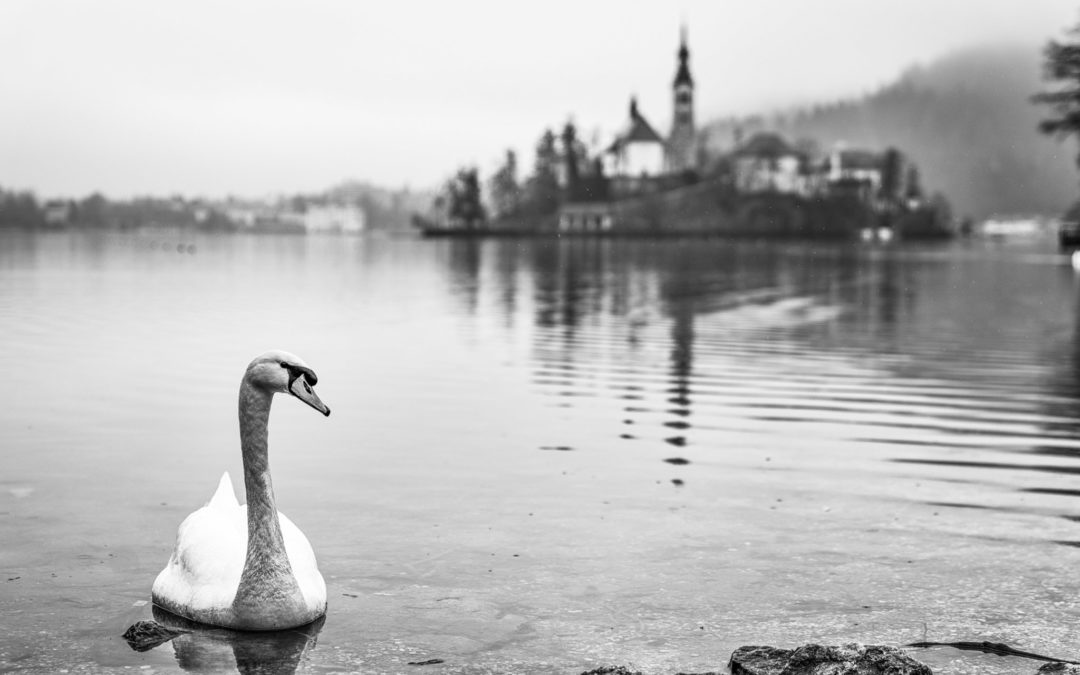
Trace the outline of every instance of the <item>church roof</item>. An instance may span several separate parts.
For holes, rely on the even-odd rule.
[[[841,168],[847,170],[882,170],[882,156],[871,151],[858,149],[847,149],[837,151],[829,155],[825,160],[823,165],[825,170],[833,170],[834,162],[838,160]]]
[[[637,108],[636,99],[632,99],[630,106],[630,121],[624,132],[620,134],[609,148],[609,152],[615,152],[627,144],[635,142],[653,142],[664,144],[664,140],[644,117],[640,113]]]
[[[735,151],[736,156],[764,157],[772,159],[784,156],[799,155],[798,151],[778,134],[769,132],[762,132],[754,135],[748,141]]]
[[[871,151],[855,149],[839,151],[840,160],[844,168],[857,169],[879,169],[881,166],[881,156]]]
[[[624,134],[620,137],[623,142],[658,142],[663,143],[663,139],[644,117],[639,114],[633,118],[629,127]]]

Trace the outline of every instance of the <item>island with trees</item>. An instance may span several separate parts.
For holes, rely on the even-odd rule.
[[[925,193],[916,163],[898,147],[873,150],[836,143],[825,151],[812,139],[789,140],[777,130],[734,127],[729,137],[718,139],[709,126],[700,129],[695,125],[694,102],[695,83],[689,67],[690,54],[684,28],[672,88],[671,127],[665,135],[658,132],[632,97],[624,125],[607,143],[584,142],[573,120],[540,133],[528,172],[523,171],[517,155],[510,149],[485,184],[476,167],[462,167],[443,187],[426,213],[414,215],[414,223],[427,236],[613,235],[618,236],[708,235],[821,237],[873,239],[947,237],[955,233],[949,201],[939,193]]]

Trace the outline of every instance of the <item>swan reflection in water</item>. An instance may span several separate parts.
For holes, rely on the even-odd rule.
[[[315,648],[318,635],[325,621],[325,615],[306,625],[284,630],[251,632],[230,630],[192,622],[153,605],[153,619],[167,628],[185,632],[171,640],[178,665],[185,671],[199,673],[215,673],[235,669],[241,674],[290,675],[295,673],[305,653]]]

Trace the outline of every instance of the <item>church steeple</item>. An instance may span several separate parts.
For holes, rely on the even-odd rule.
[[[684,23],[680,28],[680,47],[678,51],[678,57],[679,63],[677,73],[674,81],[673,86],[677,88],[681,85],[687,85],[692,88],[694,84],[689,68],[689,50],[687,46],[687,31],[686,26]]]
[[[687,41],[687,31],[685,23],[680,26],[680,46],[678,52],[678,63],[676,75],[673,84],[673,107],[672,126],[668,141],[667,164],[669,171],[682,171],[693,168],[694,162],[695,123],[693,105],[694,85],[689,66],[689,51]]]

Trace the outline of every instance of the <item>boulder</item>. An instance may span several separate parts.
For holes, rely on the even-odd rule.
[[[147,621],[143,620],[137,622],[128,628],[122,636],[133,650],[140,652],[148,651],[188,631],[170,629],[154,621]]]
[[[729,662],[732,675],[933,675],[929,667],[915,660],[896,647],[867,645],[852,643],[840,646],[804,645],[793,650],[788,650],[765,646],[746,646],[735,649]]]
[[[1039,668],[1036,675],[1080,675],[1080,665],[1076,665],[1056,662],[1046,664]]]

